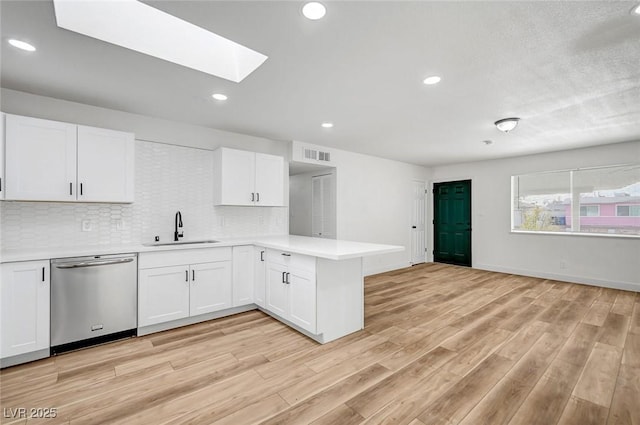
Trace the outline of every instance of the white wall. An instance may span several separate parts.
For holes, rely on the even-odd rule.
[[[640,163],[640,141],[598,147],[505,159],[435,167],[430,182],[450,181],[464,179],[472,179],[472,261],[475,268],[627,289],[640,290],[640,239],[593,236],[531,234],[510,233],[510,175],[544,171],[632,163]],[[428,224],[433,217],[431,192],[428,199]],[[428,236],[428,252],[432,260],[433,239]],[[561,261],[566,262],[566,268],[561,268]]]

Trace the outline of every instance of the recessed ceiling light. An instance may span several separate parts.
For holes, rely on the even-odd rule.
[[[490,145],[493,144],[493,141],[491,140],[485,140],[482,142],[486,145]]]
[[[438,83],[441,81],[441,77],[437,76],[432,76],[425,78],[423,81],[424,84],[429,85],[433,85]]]
[[[311,20],[318,20],[324,17],[326,13],[326,9],[324,5],[318,2],[308,2],[303,6],[302,11],[303,15],[307,18]]]
[[[520,119],[521,118],[517,118],[513,117],[515,118],[507,118],[499,120],[494,123],[497,128],[501,131],[507,133],[511,131],[516,128]]]
[[[8,42],[11,45],[22,50],[32,52],[36,50],[36,48],[32,45],[26,42],[20,40],[14,39],[9,39]]]
[[[335,125],[333,123],[329,122],[325,122],[320,125],[324,128],[331,128]]]
[[[55,16],[58,27],[196,70],[235,82],[240,82],[255,70],[266,60],[267,56],[191,23],[141,2],[133,0],[82,1],[54,0]]]
[[[226,95],[218,93],[214,94],[211,96],[216,100],[220,101],[224,101],[228,99],[228,97]]]

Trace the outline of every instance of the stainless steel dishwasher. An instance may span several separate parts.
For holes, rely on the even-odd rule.
[[[137,254],[123,254],[55,259],[51,260],[51,355],[130,336],[135,335],[137,326]]]

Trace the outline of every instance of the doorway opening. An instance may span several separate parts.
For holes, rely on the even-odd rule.
[[[434,201],[433,205],[434,217],[433,221],[434,247],[433,256],[435,262],[446,263],[471,267],[471,238],[472,234],[471,217],[471,180],[456,181],[439,183],[434,183]]]
[[[289,223],[290,227],[289,234],[294,235],[309,236],[323,238],[336,239],[337,235],[336,204],[336,168],[323,166],[290,162],[290,169],[289,183],[290,195],[289,209],[290,217]]]

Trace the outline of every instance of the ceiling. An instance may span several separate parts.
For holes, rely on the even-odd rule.
[[[512,156],[636,140],[640,140],[640,16],[630,14],[635,2],[615,1],[512,1],[488,2],[326,1],[327,13],[323,20],[311,21],[301,16],[302,1],[149,1],[145,3],[228,38],[268,56],[267,62],[238,84],[58,28],[55,21],[52,1],[4,1],[0,2],[2,43],[1,54],[1,87],[108,108],[285,141],[295,140],[423,165],[435,165]],[[507,135],[498,131],[492,122],[511,115],[522,119],[517,129]],[[6,38],[18,38],[33,43],[39,50],[30,54],[8,46]],[[433,87],[422,84],[423,78],[438,74],[443,80]],[[211,93],[225,93],[230,99],[222,103],[211,99]],[[331,130],[319,126],[324,120],[336,124]]]

